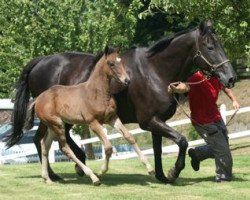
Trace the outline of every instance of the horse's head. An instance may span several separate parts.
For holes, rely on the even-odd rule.
[[[213,29],[211,21],[207,21],[209,22],[204,22],[200,24],[198,29],[196,31],[196,49],[195,54],[193,58],[194,64],[198,66],[202,71],[206,72],[210,75],[216,75],[224,86],[229,88],[233,87],[236,80],[236,74],[232,66],[227,58],[223,49]]]
[[[108,75],[116,80],[126,86],[130,83],[130,79],[125,69],[124,64],[119,56],[119,50],[117,49],[113,49],[106,46],[105,49],[104,53],[105,59],[105,63]]]

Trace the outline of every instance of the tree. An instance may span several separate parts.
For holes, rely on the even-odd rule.
[[[137,11],[141,5],[139,0],[135,0],[127,3],[127,1],[107,0],[100,1],[90,0],[81,1],[69,0],[60,0],[56,1],[52,0],[2,0],[0,3],[0,23],[1,21],[0,34],[1,47],[0,52],[0,89],[0,97],[8,97],[12,89],[12,86],[18,77],[24,65],[31,59],[40,55],[45,55],[68,51],[79,51],[83,52],[96,53],[103,50],[104,46],[108,44],[124,49],[129,47],[134,36],[137,19]]]
[[[250,36],[249,32],[250,12],[250,1],[246,0],[205,0],[201,1],[197,0],[184,1],[176,0],[150,0],[147,7],[140,15],[141,18],[151,17],[159,14],[160,13],[165,13],[165,20],[171,24],[176,23],[177,18],[177,25],[181,24],[179,18],[182,24],[188,24],[191,22],[195,22],[208,19],[212,19],[217,32],[221,39],[225,47],[227,54],[231,60],[235,60],[239,58],[243,59],[246,65],[250,66]]]

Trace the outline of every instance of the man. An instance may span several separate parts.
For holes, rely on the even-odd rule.
[[[240,106],[235,96],[231,90],[227,88],[223,88],[219,81],[217,77],[212,77],[208,79],[206,77],[202,72],[198,71],[188,78],[188,83],[175,85],[169,87],[169,91],[179,93],[188,92],[187,95],[189,102],[191,113],[191,120],[196,130],[199,134],[205,141],[206,145],[193,148],[189,149],[188,153],[191,158],[191,165],[194,170],[198,171],[200,166],[200,162],[208,158],[214,158],[216,167],[216,175],[215,180],[218,182],[231,181],[232,177],[232,170],[233,162],[231,153],[229,148],[228,133],[226,126],[223,120],[216,104],[220,90],[223,90],[230,99],[232,100],[234,109],[238,110]]]

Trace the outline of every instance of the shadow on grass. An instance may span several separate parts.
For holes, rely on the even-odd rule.
[[[202,182],[212,182],[217,183],[215,182],[215,178],[214,176],[210,176],[208,177],[204,177],[192,178],[188,178],[182,177],[178,179],[177,180],[175,183],[172,184],[175,186],[180,186],[193,185],[198,184]],[[245,179],[238,176],[241,176],[245,174],[243,173],[236,173],[238,174],[234,174],[234,177],[232,181],[231,180],[232,184],[234,182],[245,182],[249,181],[249,179]],[[220,184],[219,182],[218,184]]]
[[[161,183],[155,179],[156,178],[149,175],[137,174],[117,174],[107,173],[107,174],[99,178],[102,184],[108,186],[120,185],[125,184],[144,185],[148,185],[151,183]],[[85,176],[81,177],[73,173],[62,173],[57,175],[64,179],[62,180],[57,181],[58,183],[65,184],[92,184],[91,180],[89,177]],[[21,176],[15,177],[20,179],[25,178],[38,178],[42,179],[40,175],[36,175],[32,176]]]
[[[142,186],[153,184],[151,183],[161,184],[165,185],[156,179],[156,178],[149,175],[137,174],[115,174],[109,173],[99,178],[102,184],[102,185],[111,186],[121,185],[125,184],[136,185],[144,185]],[[91,185],[92,183],[89,177],[85,176],[81,177],[73,173],[62,173],[61,172],[60,177],[64,179],[56,182],[63,184],[72,184]],[[179,178],[173,183],[170,185],[177,186],[185,186],[198,184],[202,182],[214,182],[215,184],[215,178],[214,176],[210,176],[208,177],[203,177],[191,178],[181,177]],[[232,182],[245,182],[250,180],[248,179],[240,178],[243,176],[247,174],[241,173],[235,173]],[[40,175],[35,175],[31,176],[21,176],[15,177],[20,179],[25,178],[31,178],[42,179]]]
[[[250,147],[250,144],[237,144],[239,145],[234,145],[230,148],[232,152],[233,151],[238,150],[238,149],[242,149]]]

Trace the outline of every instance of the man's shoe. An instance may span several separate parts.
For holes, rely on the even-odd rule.
[[[188,154],[191,158],[191,165],[194,171],[199,171],[200,166],[200,162],[196,155],[195,150],[191,148],[191,149],[188,150]]]
[[[225,176],[221,175],[216,175],[215,180],[215,181],[219,183],[224,182],[229,182],[233,179],[231,178],[226,178]]]

